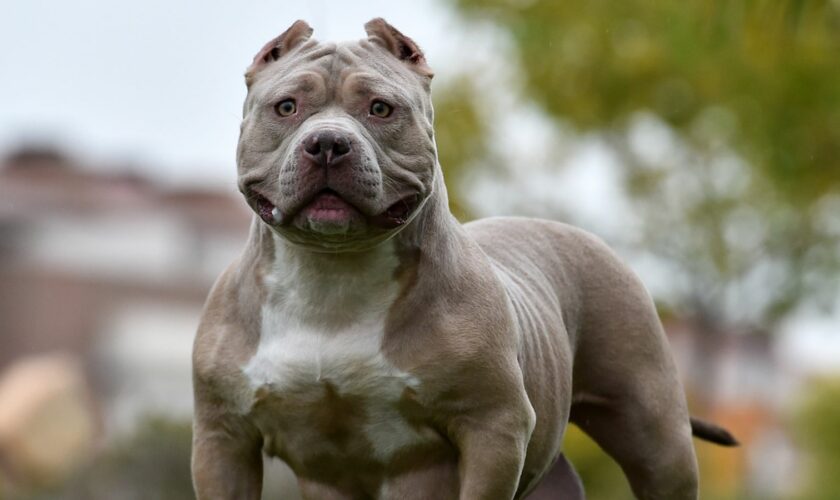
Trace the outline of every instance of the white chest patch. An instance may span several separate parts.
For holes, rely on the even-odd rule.
[[[282,407],[281,419],[287,417],[287,436],[277,436],[288,446],[323,450],[328,437],[318,433],[315,425],[310,425],[324,409],[325,388],[352,403],[363,416],[353,431],[373,446],[374,459],[386,461],[398,450],[428,441],[428,433],[409,424],[397,408],[407,389],[418,390],[421,381],[395,367],[381,353],[388,309],[399,293],[399,286],[393,279],[393,270],[397,263],[394,255],[384,255],[368,275],[353,272],[342,274],[345,270],[321,268],[315,270],[296,267],[300,263],[292,259],[278,261],[277,271],[267,279],[271,299],[262,307],[262,323],[260,343],[255,354],[243,369],[250,383],[253,402],[259,390],[275,395],[282,400],[296,402]]]

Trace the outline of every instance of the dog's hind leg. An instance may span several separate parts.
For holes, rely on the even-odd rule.
[[[586,433],[621,466],[636,497],[646,500],[693,500],[697,498],[698,473],[691,426],[684,395],[657,320],[655,334],[647,338],[628,332],[637,318],[626,323],[624,333],[637,342],[612,344],[609,354],[601,350],[596,360],[581,352],[575,364],[587,365],[576,377],[570,420]]]
[[[664,331],[651,298],[638,278],[609,251],[594,244],[579,264],[583,272],[577,283],[581,300],[574,337],[576,341],[570,420],[594,439],[599,446],[619,463],[628,479],[635,495],[640,499],[693,500],[697,498],[698,474],[687,403]]]
[[[693,500],[697,498],[698,479],[696,459],[688,419],[684,421],[641,408],[636,404],[629,403],[604,406],[588,403],[573,406],[571,419],[607,453],[618,462],[625,474],[636,497],[645,500]]]

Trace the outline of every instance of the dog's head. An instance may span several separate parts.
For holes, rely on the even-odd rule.
[[[431,193],[437,165],[430,91],[432,74],[418,45],[381,19],[375,19],[364,25],[369,38],[353,43],[320,43],[311,39],[312,29],[301,20],[261,49],[246,73],[247,91],[237,155],[239,188],[264,223],[293,243],[320,251],[350,251],[368,248],[396,233],[414,217]]]

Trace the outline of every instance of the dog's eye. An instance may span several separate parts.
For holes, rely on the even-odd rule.
[[[370,110],[370,114],[376,116],[380,118],[385,118],[389,116],[392,112],[393,108],[385,102],[377,100],[372,103]]]
[[[283,117],[287,117],[293,115],[296,111],[296,103],[294,99],[287,99],[282,101],[275,105],[275,110],[279,116]]]

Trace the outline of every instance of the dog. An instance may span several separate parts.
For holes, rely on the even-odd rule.
[[[258,499],[261,495],[263,454],[282,459],[295,472],[304,499],[511,499],[529,496],[554,466],[560,486],[571,498],[583,497],[576,474],[561,453],[566,423],[576,423],[621,465],[635,495],[643,499],[696,499],[698,480],[692,432],[725,445],[735,442],[724,429],[692,419],[653,302],[637,277],[597,237],[562,223],[526,218],[489,218],[462,225],[451,214],[435,146],[430,86],[433,74],[417,44],[380,18],[365,24],[368,38],[352,43],[318,43],[302,20],[262,47],[246,73],[247,90],[237,154],[238,186],[255,214],[245,252],[220,277],[209,295],[194,344],[193,367],[195,406],[192,470],[198,499]]]

